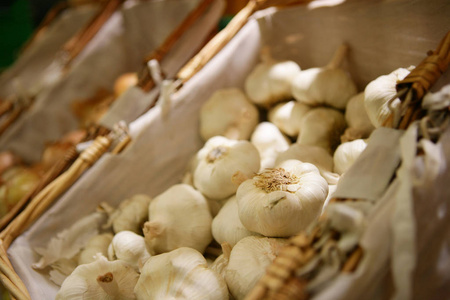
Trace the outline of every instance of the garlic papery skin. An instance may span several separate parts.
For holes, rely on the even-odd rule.
[[[108,261],[104,256],[98,256],[94,262],[78,266],[64,281],[56,296],[55,300],[66,300],[75,299],[73,300],[85,299],[98,300],[96,299],[127,300],[136,299],[134,292],[134,288],[138,280],[139,274],[130,266],[126,263],[120,260],[112,261]]]
[[[168,299],[215,300],[228,299],[228,290],[224,279],[216,272],[208,268],[206,260],[199,252],[191,248],[183,247],[172,251],[154,256],[147,261],[142,270],[141,275],[135,287],[135,293],[138,300],[157,299]]]
[[[203,140],[206,141],[215,136],[224,136],[231,139],[244,140],[248,140],[251,134],[259,121],[259,112],[255,105],[251,103],[243,91],[237,88],[220,89],[213,93],[211,97],[204,103],[200,111],[200,134]]]
[[[305,115],[302,121],[301,130],[297,140],[297,144],[308,145],[313,145],[322,147],[331,154],[333,153],[336,148],[340,143],[340,138],[346,128],[346,121],[343,113],[333,108],[319,107],[311,110]]]
[[[99,253],[106,257],[108,254],[108,248],[113,238],[113,234],[109,233],[99,234],[94,236],[89,239],[86,245],[80,252],[78,258],[78,265],[90,263],[94,261],[97,254]]]
[[[279,153],[287,150],[291,144],[291,141],[279,130],[277,126],[270,122],[261,122],[255,129],[251,136],[250,141],[257,149],[260,155],[261,159],[261,165],[260,169],[271,168],[275,165],[275,160]]]
[[[115,233],[122,231],[131,231],[137,234],[142,234],[142,227],[144,223],[148,220],[148,206],[151,201],[151,197],[143,194],[137,194],[128,199],[123,200],[118,207],[112,214],[110,218],[109,222],[112,222],[112,226]]]
[[[347,124],[347,128],[344,133],[341,137],[341,142],[345,142],[350,141],[357,139],[364,138],[368,138],[372,132],[375,128],[370,120],[368,115],[366,109],[364,102],[364,91],[354,96],[348,101],[345,112],[345,119]]]
[[[260,156],[258,150],[251,142],[243,140],[234,140],[221,136],[217,136],[208,140],[205,144],[203,148],[198,151],[197,156],[198,163],[194,173],[193,179],[195,188],[209,198],[218,200],[227,198],[234,194],[238,188],[238,184],[232,181],[234,175],[238,173],[251,177],[260,170]]]
[[[324,202],[328,194],[328,183],[320,174],[318,169],[314,165],[296,160],[286,160],[273,169],[267,169],[241,184],[238,189],[236,195],[238,206],[239,217],[243,225],[250,231],[269,237],[289,237],[296,234],[311,224],[321,213]]]
[[[144,224],[144,234],[148,251],[153,255],[171,251],[181,247],[190,247],[202,253],[212,240],[211,227],[212,219],[206,199],[202,194],[191,186],[186,184],[176,184],[154,198],[149,207],[149,221]]]
[[[252,72],[247,77],[245,81],[245,91],[252,102],[261,107],[269,107],[275,103],[291,98],[292,98],[291,89],[291,83],[293,79],[300,71],[300,67],[296,62],[288,60],[284,61],[276,61],[269,59],[256,65]]]
[[[260,279],[265,273],[267,268],[278,255],[281,248],[287,245],[287,239],[278,238],[256,237],[246,237],[238,242],[233,248],[231,252],[227,268],[226,267],[225,277],[229,290],[236,300],[244,299],[246,295],[250,292]]]
[[[269,109],[268,114],[268,120],[272,123],[276,125],[282,132],[290,137],[297,137],[299,133],[301,126],[301,122],[304,116],[312,107],[294,100],[291,101],[280,103]]]
[[[321,147],[312,145],[302,145],[297,143],[293,143],[289,148],[289,149],[279,154],[275,162],[275,166],[279,164],[283,161],[291,159],[295,159],[304,162],[310,163],[316,166],[319,170],[321,175],[327,180],[328,184],[337,184],[340,176],[336,173],[333,173],[334,164],[332,155],[328,151]]]
[[[334,171],[339,174],[343,174],[349,169],[364,150],[367,146],[367,141],[362,139],[358,139],[353,141],[340,144],[333,155],[334,167]]]
[[[221,244],[222,252],[222,254],[217,257],[209,267],[212,270],[221,275],[224,280],[225,280],[226,273],[226,269],[228,265],[232,249],[232,247],[229,243],[225,242]]]
[[[109,246],[108,251],[108,257],[110,260],[114,260],[118,259],[126,262],[130,265],[136,270],[140,270],[144,263],[149,259],[151,255],[147,250],[145,241],[144,237],[133,232],[129,231],[121,231],[114,236]]]
[[[386,120],[393,112],[393,110],[398,109],[401,102],[399,98],[396,98],[397,93],[396,84],[407,76],[414,67],[407,68],[399,68],[388,74],[380,76],[368,83],[365,88],[364,93],[364,104],[369,118],[375,128],[381,127]]]
[[[212,220],[212,234],[215,240],[220,244],[224,243],[228,243],[232,247],[240,240],[245,237],[258,234],[246,229],[239,219],[238,207],[236,197],[235,195],[230,198],[227,201],[216,217]]]

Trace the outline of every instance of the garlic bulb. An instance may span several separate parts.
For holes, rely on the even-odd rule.
[[[260,169],[271,168],[274,166],[276,157],[278,156],[278,154],[288,149],[291,143],[291,141],[279,130],[277,126],[269,122],[260,122],[252,134],[250,141],[257,148],[261,158],[261,165]]]
[[[244,227],[241,222],[239,218],[237,201],[235,195],[230,198],[227,201],[216,217],[212,220],[212,234],[215,240],[220,244],[227,243],[232,247],[241,239],[247,236],[256,235],[258,234],[251,232]]]
[[[408,69],[404,68],[399,68],[388,74],[380,76],[375,79],[366,85],[364,92],[364,102],[367,113],[373,125],[377,128],[381,126],[392,113],[392,109],[394,110],[400,106],[400,99],[395,97],[397,93],[396,86],[397,83],[405,78],[410,72],[413,67],[409,67]]]
[[[146,244],[143,236],[142,236],[130,231],[121,231],[114,236],[110,245],[108,249],[108,257],[110,260],[114,260],[118,259],[126,262],[136,270],[140,270],[143,265],[151,256],[148,252],[146,248]]]
[[[248,230],[270,237],[288,237],[296,234],[311,224],[321,213],[323,204],[328,194],[328,184],[314,165],[296,160],[285,160],[274,169],[267,169],[251,179],[244,181],[239,187],[236,194],[239,216],[242,223]]]
[[[339,145],[335,152],[333,157],[334,165],[334,171],[339,174],[345,173],[353,164],[360,155],[365,149],[367,145],[366,141],[362,139],[358,139],[353,141],[343,143]]]
[[[291,137],[297,137],[299,133],[301,126],[301,122],[304,116],[312,107],[294,100],[291,101],[280,103],[269,109],[268,114],[268,120],[272,123],[276,125],[282,132]]]
[[[134,292],[134,288],[138,280],[139,275],[135,270],[126,263],[118,260],[114,261],[108,261],[104,256],[98,256],[94,262],[78,266],[64,281],[56,296],[55,300],[86,299],[98,300],[96,299],[127,300],[136,299]]]
[[[209,299],[213,300],[228,299],[228,290],[225,282],[220,275],[208,268],[206,260],[198,251],[187,247],[183,247],[172,251],[151,257],[145,264],[135,288],[135,292],[137,299],[178,299],[205,300]]]
[[[193,175],[194,186],[207,197],[213,199],[224,199],[229,197],[236,192],[238,185],[232,181],[232,176],[241,173],[248,177],[252,176],[259,171],[260,165],[260,156],[256,147],[248,141],[242,140],[232,140],[221,136],[217,136],[208,140],[205,144],[203,148],[198,151],[197,156],[198,163]]]
[[[144,224],[144,233],[146,242],[149,252],[153,255],[170,251],[182,247],[190,247],[199,251],[203,252],[212,240],[211,228],[212,218],[205,197],[191,186],[186,184],[176,184],[154,198],[149,207],[149,221]]]
[[[297,140],[297,144],[308,145],[314,145],[322,147],[331,154],[333,153],[335,149],[340,143],[340,138],[346,127],[346,124],[344,114],[337,110],[332,108],[323,107],[319,107],[310,110],[304,117],[302,123],[300,133]]]
[[[225,274],[225,278],[229,289],[232,295],[238,300],[243,299],[252,289],[266,272],[266,268],[270,265],[278,254],[281,248],[287,245],[287,240],[279,238],[255,237],[246,237],[238,242],[233,248],[231,252],[228,265]]]
[[[312,106],[327,105],[339,109],[345,109],[347,103],[350,98],[357,93],[357,89],[356,85],[348,73],[339,67],[348,50],[347,46],[342,45],[336,52],[333,58],[327,66],[319,68],[319,67],[303,70],[296,75],[292,81],[292,93],[294,98],[298,101]]]
[[[115,233],[122,231],[131,231],[137,234],[142,234],[142,227],[144,223],[148,220],[148,207],[152,197],[142,194],[137,194],[128,199],[123,200],[115,211],[111,214],[109,222],[112,222],[112,226]]]
[[[97,254],[101,253],[100,254],[107,257],[108,252],[108,248],[113,238],[113,234],[109,233],[99,234],[94,236],[89,239],[86,245],[80,252],[78,258],[78,265],[90,263],[94,261]]]
[[[275,61],[272,59],[266,59],[264,61],[255,66],[255,67],[247,77],[245,81],[245,92],[253,103],[263,107],[268,107],[275,103],[292,97],[291,90],[291,84],[292,80],[301,70],[299,66],[296,62],[287,60],[285,61]]]
[[[259,119],[259,112],[255,105],[249,101],[246,95],[239,88],[229,88],[216,91],[203,105],[201,109],[199,118],[200,122],[200,134],[203,140],[205,141],[215,136],[221,135],[231,139],[244,140],[248,140],[252,132],[258,123]]]
[[[345,114],[345,119],[348,127],[345,131],[343,136],[341,136],[341,142],[345,142],[350,141],[357,139],[364,138],[368,138],[371,133],[375,128],[370,120],[365,108],[364,101],[364,92],[361,92],[352,97],[348,102],[346,107]]]
[[[275,162],[276,165],[278,165],[283,161],[291,159],[295,159],[304,162],[310,163],[316,166],[319,170],[321,175],[326,179],[329,184],[337,184],[340,176],[336,173],[333,173],[334,164],[332,155],[322,147],[311,145],[302,145],[297,143],[293,143],[289,148],[289,149],[279,154]]]

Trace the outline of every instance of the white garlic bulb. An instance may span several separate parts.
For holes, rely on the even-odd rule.
[[[290,147],[291,141],[279,130],[277,126],[270,122],[260,122],[257,126],[251,136],[250,141],[258,150],[261,158],[261,165],[260,169],[271,168],[275,165],[275,160],[279,153],[285,151]]]
[[[279,165],[283,161],[291,159],[295,159],[304,162],[310,163],[316,166],[319,170],[321,175],[327,180],[328,184],[337,184],[340,176],[336,173],[333,173],[334,164],[332,155],[328,151],[321,147],[312,145],[302,145],[297,143],[293,143],[289,148],[289,149],[279,154],[274,164]]]
[[[137,194],[128,199],[123,200],[115,211],[111,214],[109,222],[111,221],[114,232],[117,233],[121,231],[131,231],[137,234],[142,234],[142,227],[144,222],[148,220],[148,206],[152,198],[143,194]]]
[[[344,114],[336,109],[325,107],[319,107],[310,110],[304,117],[302,121],[301,130],[297,140],[297,144],[308,145],[314,145],[322,147],[331,154],[333,153],[336,148],[340,143],[340,138],[346,128],[346,124]]]
[[[272,123],[276,125],[283,133],[291,137],[297,137],[299,133],[301,126],[301,122],[304,116],[312,107],[294,100],[291,101],[280,103],[269,109],[268,114],[268,120]]]
[[[94,262],[78,266],[64,281],[56,296],[56,300],[85,299],[109,299],[114,300],[118,299],[129,300],[136,299],[134,292],[134,288],[138,280],[139,274],[130,266],[126,263],[118,260],[114,261],[108,261],[104,256],[98,256]]]
[[[345,119],[348,127],[345,131],[343,136],[341,136],[341,142],[345,142],[350,141],[357,139],[364,138],[368,138],[372,132],[375,128],[370,120],[365,108],[364,99],[364,92],[361,92],[350,98],[347,104],[345,112]]]
[[[241,222],[239,218],[237,201],[235,194],[230,198],[229,198],[223,207],[219,212],[217,216],[213,219],[212,224],[212,234],[215,240],[220,244],[227,243],[232,247],[241,239],[247,236],[258,235],[248,230],[247,230]]]
[[[328,65],[324,67],[317,67],[303,70],[296,75],[292,81],[292,96],[298,101],[312,106],[325,105],[340,109],[345,109],[347,103],[350,98],[357,93],[357,88],[355,83],[347,72],[339,67],[347,51],[347,46],[343,45],[336,51],[335,55]]]
[[[149,221],[144,224],[144,235],[149,252],[153,255],[170,251],[182,247],[190,247],[199,251],[203,252],[212,240],[211,228],[212,218],[205,197],[191,186],[186,184],[176,184],[154,198],[149,207]]]
[[[301,70],[299,66],[296,62],[287,60],[285,61],[275,61],[271,59],[266,59],[266,60],[258,64],[247,77],[245,81],[245,92],[253,103],[263,107],[268,107],[275,103],[288,99],[292,97],[291,90],[291,84],[292,80]]]
[[[198,151],[197,156],[198,163],[194,173],[193,179],[195,188],[209,198],[218,200],[228,198],[236,192],[238,185],[232,181],[233,176],[239,173],[249,177],[259,171],[260,165],[260,156],[258,150],[251,142],[243,140],[234,140],[228,139],[222,136],[217,136],[208,140],[205,144],[203,148]]]
[[[360,155],[365,149],[367,145],[366,141],[362,139],[358,139],[353,141],[343,143],[339,145],[335,152],[333,156],[334,166],[334,171],[339,174],[344,174],[353,164]]]
[[[202,105],[199,118],[200,122],[200,134],[203,140],[205,141],[215,136],[221,135],[231,139],[239,139],[248,140],[252,132],[259,121],[259,112],[255,105],[249,101],[244,92],[237,88],[219,89]]]
[[[135,290],[137,299],[170,299],[213,300],[228,299],[228,291],[225,281],[219,274],[208,268],[206,260],[198,251],[187,247],[183,247],[167,253],[153,256],[147,261],[142,270],[141,275],[136,285]]]
[[[107,256],[109,246],[113,238],[113,234],[109,233],[99,234],[92,237],[88,241],[86,245],[80,252],[78,258],[78,265],[94,262],[95,258],[98,253],[102,254],[103,256]]]
[[[404,79],[410,72],[413,67],[407,68],[399,68],[388,74],[380,76],[368,83],[365,88],[364,93],[364,102],[367,113],[373,125],[377,128],[381,126],[392,113],[392,109],[398,108],[400,104],[400,99],[395,97],[397,94],[396,86],[398,82]]]
[[[239,217],[243,225],[249,230],[270,237],[288,237],[296,234],[311,224],[321,213],[323,204],[328,194],[328,184],[314,165],[296,160],[285,160],[274,169],[268,169],[241,184],[238,189],[236,195],[238,206]]]
[[[282,247],[287,246],[287,239],[278,238],[256,237],[246,237],[238,242],[233,248],[231,252],[228,265],[226,269],[225,277],[229,290],[236,300],[244,299],[246,295],[250,292],[260,279],[265,273],[267,268],[278,255]]]
[[[111,260],[116,260],[116,259],[124,261],[137,270],[140,270],[143,265],[151,256],[147,250],[145,241],[143,236],[137,234],[131,231],[120,231],[113,237],[112,241],[109,246],[108,251],[108,258]]]

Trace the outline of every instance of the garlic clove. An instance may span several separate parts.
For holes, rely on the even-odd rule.
[[[113,300],[118,299],[129,300],[136,299],[134,293],[134,289],[139,277],[138,273],[131,267],[123,261],[108,261],[104,256],[98,256],[94,262],[78,266],[64,281],[56,296],[56,300],[65,299],[63,300],[78,299],[109,299]]]
[[[345,119],[348,127],[345,131],[343,136],[341,136],[341,142],[345,142],[350,141],[357,139],[364,138],[368,138],[372,132],[375,128],[370,120],[365,107],[364,102],[364,92],[361,92],[350,98],[347,104],[345,112]]]
[[[255,105],[249,101],[246,95],[238,88],[225,89],[217,90],[203,105],[200,112],[200,134],[204,142],[213,137],[220,135],[232,139],[243,140],[247,140],[258,123],[259,119],[259,112]]]
[[[230,198],[227,201],[216,217],[212,220],[212,234],[215,240],[220,244],[226,243],[233,247],[238,241],[247,236],[256,235],[258,234],[253,232],[246,229],[239,219],[238,207],[236,197],[235,195]]]
[[[324,202],[328,194],[328,185],[326,181],[320,174],[318,169],[314,165],[296,160],[285,160],[274,169],[267,169],[263,172],[244,182],[240,185],[236,194],[239,216],[242,223],[248,230],[269,237],[288,237],[296,234],[301,230],[306,229],[321,213]]]
[[[258,150],[251,142],[243,140],[234,140],[228,139],[222,136],[217,136],[208,140],[205,144],[203,148],[198,151],[197,156],[198,163],[193,176],[194,186],[207,197],[211,199],[221,200],[229,197],[236,192],[238,185],[232,181],[232,176],[239,172],[250,178],[260,169],[260,156]]]
[[[340,144],[333,155],[334,167],[334,171],[339,174],[343,174],[349,169],[364,150],[367,146],[367,141],[362,139],[358,139],[353,141]]]
[[[291,137],[297,137],[299,133],[301,126],[301,122],[304,116],[312,107],[294,100],[291,101],[280,103],[269,109],[268,114],[268,120],[272,123],[276,125],[283,133]]]
[[[137,299],[172,299],[213,300],[228,299],[228,290],[224,279],[216,272],[208,268],[206,260],[201,253],[191,248],[183,247],[172,251],[151,257],[144,265],[141,275],[135,287],[135,292]]]
[[[145,241],[144,237],[133,232],[129,231],[121,231],[114,236],[109,246],[108,251],[108,257],[111,261],[116,259],[124,261],[134,268],[135,270],[139,271],[146,261],[150,258],[150,254],[147,250]]]
[[[144,224],[144,234],[148,251],[153,255],[170,251],[182,247],[190,247],[203,253],[207,246],[212,240],[211,228],[212,218],[206,199],[202,194],[191,186],[186,184],[176,184],[154,198],[150,204],[148,209],[149,213],[149,221]]]
[[[364,103],[368,116],[375,128],[382,126],[385,121],[400,104],[400,99],[395,97],[397,96],[396,84],[407,76],[414,67],[406,68],[399,68],[386,75],[383,75],[378,77],[367,84],[364,91]]]
[[[236,300],[244,299],[247,294],[252,290],[259,280],[265,273],[267,268],[279,253],[280,249],[288,243],[287,239],[250,236],[241,240],[233,247],[225,273],[225,277],[229,290]]]
[[[109,233],[99,234],[94,236],[89,239],[86,245],[80,252],[78,259],[78,265],[90,263],[94,261],[97,254],[99,253],[104,256],[107,256],[108,252],[108,248],[113,238],[113,234]]]

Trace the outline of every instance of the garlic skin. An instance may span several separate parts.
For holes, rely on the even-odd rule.
[[[216,217],[212,220],[212,234],[214,238],[219,244],[228,243],[232,247],[240,240],[245,237],[258,234],[246,229],[242,223],[239,218],[238,207],[236,197],[235,195],[230,198],[227,201]]]
[[[90,263],[94,261],[98,253],[106,257],[108,253],[108,248],[113,238],[113,234],[109,233],[99,234],[94,236],[89,239],[86,245],[80,252],[78,258],[78,265]]]
[[[339,109],[345,109],[347,103],[350,98],[357,93],[357,86],[347,72],[340,68],[322,67],[324,68],[312,68],[301,71],[295,76],[292,82],[292,94],[295,99],[300,102],[312,106],[316,106],[327,105]]]
[[[144,237],[133,232],[129,231],[121,231],[114,236],[108,248],[108,258],[111,260],[121,260],[127,263],[131,266],[138,271],[151,256],[146,247],[146,243]]]
[[[288,242],[287,239],[260,237],[246,237],[238,242],[233,248],[231,252],[228,265],[225,272],[225,277],[229,290],[236,300],[244,299],[246,295],[250,292],[260,279],[265,273],[267,268],[278,255],[282,247],[286,246]]]
[[[368,115],[366,109],[364,102],[364,91],[354,96],[348,101],[345,112],[345,119],[348,127],[341,138],[341,142],[346,142],[362,138],[368,138],[372,132],[375,128],[370,120]]]
[[[343,174],[349,169],[364,150],[367,146],[367,141],[362,139],[358,139],[350,142],[341,143],[336,150],[333,156],[334,166],[334,171],[339,174]]]
[[[303,145],[296,143],[294,143],[285,151],[279,154],[275,162],[275,165],[278,165],[285,160],[294,159],[304,162],[311,163],[319,169],[321,175],[327,180],[328,184],[337,184],[340,176],[336,173],[333,173],[334,164],[332,155],[328,151],[321,147],[312,145]]]
[[[250,141],[257,149],[260,155],[261,159],[261,165],[260,169],[271,168],[275,165],[275,160],[279,153],[287,150],[291,144],[291,141],[279,130],[277,126],[270,122],[261,122],[255,129],[251,136]]]
[[[271,59],[268,59],[255,66],[255,67],[247,77],[245,81],[245,86],[244,90],[252,102],[259,106],[265,107],[269,107],[273,104],[292,97],[291,90],[291,83],[293,79],[300,71],[300,67],[296,62],[287,60],[278,62]]]
[[[410,67],[408,68],[399,68],[388,74],[380,76],[368,83],[365,88],[364,93],[364,104],[369,118],[375,128],[381,127],[386,120],[392,113],[390,108],[395,109],[399,107],[400,103],[400,98],[395,98],[390,104],[390,101],[397,95],[396,84],[407,76],[414,67]]]
[[[198,151],[197,156],[198,163],[193,176],[194,187],[209,198],[218,200],[227,198],[234,194],[238,188],[238,184],[232,181],[233,176],[239,173],[249,177],[259,171],[260,167],[260,156],[258,150],[251,142],[243,140],[232,140],[219,135],[208,140],[205,144],[203,148]]]
[[[255,105],[251,103],[243,91],[237,88],[218,89],[203,105],[200,111],[200,134],[204,142],[213,137],[221,135],[231,139],[242,140],[248,140],[251,134],[259,121],[259,112]]]
[[[300,131],[301,126],[301,122],[304,116],[312,107],[294,100],[291,101],[280,103],[269,109],[268,114],[268,120],[272,123],[276,125],[283,133],[291,137],[297,137]]]
[[[250,231],[269,237],[289,237],[296,234],[311,224],[321,213],[324,202],[328,194],[328,184],[314,165],[296,160],[285,160],[274,169],[268,169],[241,184],[238,189],[236,195],[238,206],[239,217],[243,225]]]
[[[215,300],[228,299],[228,290],[224,279],[217,273],[208,268],[206,260],[198,251],[187,247],[183,247],[170,252],[151,257],[145,264],[140,277],[135,288],[135,293],[138,300],[153,299],[168,299]]]
[[[301,130],[297,140],[297,144],[308,145],[313,145],[322,147],[331,154],[333,153],[336,148],[340,143],[340,138],[346,128],[346,121],[343,113],[333,108],[319,107],[311,110],[305,115],[302,121]]]
[[[181,247],[190,247],[202,253],[212,240],[211,227],[212,219],[206,199],[202,194],[191,186],[186,184],[176,184],[171,187],[153,199],[148,208],[149,214],[149,221],[144,224],[144,234],[148,252],[153,255],[171,251]]]
[[[217,257],[212,263],[209,267],[210,269],[214,271],[218,274],[221,275],[224,280],[225,280],[226,273],[226,269],[228,265],[232,249],[232,247],[229,243],[225,242],[221,244],[222,252],[222,254]]]
[[[139,274],[131,267],[127,263],[118,260],[114,261],[108,261],[104,256],[98,256],[94,262],[78,266],[64,281],[56,296],[55,300],[86,299],[96,300],[101,299],[108,299],[115,300],[119,299],[128,300],[136,299],[134,292],[134,288],[138,280]]]
[[[131,231],[137,234],[142,234],[142,227],[144,223],[148,220],[148,206],[152,199],[148,196],[143,194],[137,194],[128,199],[123,200],[119,205],[117,209],[111,214],[109,222],[112,222],[112,226],[115,233],[122,231]]]

